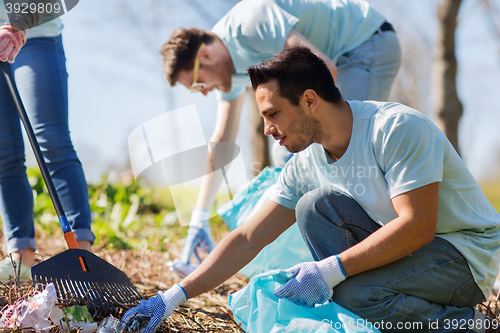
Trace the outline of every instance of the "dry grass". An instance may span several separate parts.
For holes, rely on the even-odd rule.
[[[191,299],[184,305],[177,308],[171,316],[161,324],[157,332],[161,333],[168,332],[242,332],[231,316],[228,307],[228,292],[233,292],[242,288],[249,281],[244,276],[236,275],[212,291]],[[157,244],[153,248],[166,247],[166,251],[156,251],[145,248],[141,250],[116,250],[96,249],[96,254],[124,272],[145,298],[153,296],[160,290],[165,290],[174,284],[179,282],[180,278],[169,270],[166,263],[171,260],[180,256],[181,246],[174,244]],[[12,304],[21,299],[26,299],[34,293],[28,282],[18,288],[12,284],[0,284],[0,302],[3,313],[7,304]],[[40,253],[45,253],[47,258],[65,249],[64,241],[51,239],[50,242],[38,241]],[[482,312],[492,317],[500,319],[500,304],[497,297],[491,296],[488,301],[477,306]],[[34,332],[29,329],[3,330],[7,332]],[[50,332],[60,333],[59,327],[53,327]]]
[[[236,275],[212,291],[191,299],[182,306],[178,307],[170,317],[162,323],[157,332],[237,332],[241,330],[231,317],[228,305],[228,293],[241,289],[249,281],[243,275]],[[179,245],[161,244],[167,251],[152,251],[145,248],[141,250],[117,250],[97,249],[95,254],[104,259],[125,273],[143,296],[147,298],[155,295],[159,290],[164,291],[181,280],[178,276],[169,270],[166,263],[180,256],[181,247]],[[2,314],[8,305],[32,296],[34,291],[29,283],[24,283],[19,288],[13,283],[0,285],[0,306]],[[39,248],[38,252],[47,254],[42,259],[46,259],[65,249],[64,241],[51,239],[50,243],[38,240]],[[33,332],[29,329],[3,330],[7,332]],[[50,330],[55,333],[61,332],[57,326]],[[159,248],[160,244],[158,244],[152,248]],[[0,256],[4,256],[1,250]]]
[[[236,332],[240,330],[229,315],[228,302],[228,293],[241,289],[248,281],[244,276],[236,275],[212,291],[191,299],[185,304],[177,309],[159,328],[159,332]],[[167,252],[152,251],[146,249],[139,251],[124,250],[118,251],[104,251],[95,253],[116,267],[125,272],[131,281],[146,298],[153,296],[160,290],[165,290],[174,284],[180,282],[180,278],[169,270],[166,263],[180,256],[181,247],[175,245],[167,245]]]

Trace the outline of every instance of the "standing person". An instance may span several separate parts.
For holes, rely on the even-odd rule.
[[[24,30],[20,31],[7,22],[0,27],[0,61],[9,61],[21,97],[28,113],[37,138],[69,222],[80,248],[90,250],[95,237],[91,229],[91,217],[88,199],[88,189],[81,164],[72,145],[68,124],[68,99],[66,62],[61,36],[62,24],[59,18],[35,27],[37,18],[35,14],[31,24],[32,29],[25,35]],[[33,209],[33,194],[26,175],[24,149],[20,120],[3,75],[0,81],[0,210],[7,250],[18,264],[22,250],[21,273],[20,280],[24,281],[30,278],[30,268],[35,262],[34,252],[36,248]],[[15,276],[9,256],[0,262],[0,282]],[[2,1],[0,8],[0,20],[7,21],[6,9]]]
[[[280,51],[299,45],[308,47],[326,63],[337,85],[348,100],[370,100],[387,101],[394,78],[400,66],[401,56],[399,41],[391,24],[365,1],[331,0],[259,0],[238,2],[209,32],[194,28],[176,30],[162,48],[166,78],[172,86],[178,82],[194,92],[201,92],[205,95],[216,89],[218,103],[216,126],[209,142],[234,142],[238,130],[240,115],[250,81],[246,73],[248,67],[271,58]],[[194,267],[190,262],[191,255],[197,246],[209,251],[213,248],[208,220],[221,178],[213,177],[204,177],[189,226],[188,235],[181,260],[175,261],[173,269],[182,276]],[[253,93],[250,89],[250,98],[254,99]],[[250,112],[258,112],[257,107]]]
[[[412,331],[455,332],[464,328],[469,332],[484,332],[486,327],[500,332],[498,322],[492,322],[473,307],[489,295],[499,268],[500,250],[500,215],[492,206],[444,134],[427,118],[419,112],[401,104],[370,101],[345,101],[337,89],[325,63],[307,48],[297,47],[281,52],[272,59],[248,69],[266,132],[295,154],[281,172],[276,191],[258,213],[247,222],[226,236],[195,271],[178,284],[128,311],[122,319],[127,322],[135,314],[151,316],[147,333],[170,315],[176,306],[215,287],[236,273],[264,247],[297,221],[302,235],[316,261],[299,264],[288,270],[294,275],[284,286],[274,291],[275,295],[308,306],[324,303],[330,299],[386,331],[394,330],[403,331],[404,323],[413,322]]]

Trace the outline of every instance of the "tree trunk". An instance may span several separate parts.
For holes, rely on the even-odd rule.
[[[456,91],[456,79],[457,63],[455,55],[455,30],[458,11],[462,0],[443,0],[438,10],[438,16],[440,29],[439,31],[435,64],[435,107],[439,118],[438,125],[448,138],[458,153],[459,152],[458,141],[458,124],[463,112],[463,108]]]
[[[260,114],[253,90],[250,88],[247,89],[249,97],[250,105],[250,111],[252,135],[253,157],[253,161],[251,169],[253,172],[254,177],[263,169],[267,166],[270,166],[269,148],[267,136],[264,135],[264,126],[263,119]]]

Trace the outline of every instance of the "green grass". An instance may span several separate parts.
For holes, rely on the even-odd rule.
[[[146,246],[158,250],[165,248],[160,245],[169,242],[176,242],[185,237],[187,228],[180,225],[169,189],[150,189],[141,187],[134,182],[127,182],[119,181],[111,183],[104,176],[99,184],[89,184],[89,200],[93,218],[92,229],[96,236],[96,247],[102,247],[120,249],[141,249]],[[48,237],[59,231],[60,226],[50,198],[44,184],[39,170],[31,167],[27,172],[29,181],[32,187],[35,200],[34,210],[35,222],[39,236]],[[500,181],[481,184],[483,191],[494,207],[500,212]],[[195,206],[196,194],[195,189],[185,189],[181,196],[185,202],[182,202],[184,218],[188,220],[191,207]],[[220,217],[216,216],[210,220],[214,238],[219,239],[229,230]]]
[[[174,242],[186,237],[187,228],[181,226],[177,217],[172,197],[168,189],[154,189],[142,188],[134,182],[127,182],[119,181],[111,183],[104,176],[99,184],[89,184],[89,201],[93,218],[92,229],[96,236],[95,246],[100,247],[122,249],[142,249],[146,246],[158,250],[162,250],[161,243]],[[38,169],[30,167],[27,171],[29,181],[32,187],[35,200],[34,213],[38,236],[48,237],[59,231],[60,226],[51,200]],[[214,237],[227,232],[227,228],[221,218],[217,216],[210,220]],[[186,191],[186,198],[194,204],[196,197]]]
[[[498,180],[493,182],[485,183],[480,184],[483,191],[490,202],[496,209],[496,210],[500,212],[500,180]]]

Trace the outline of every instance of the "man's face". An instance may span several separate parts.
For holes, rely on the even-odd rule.
[[[287,99],[280,96],[277,81],[273,80],[258,87],[256,91],[256,99],[259,109],[264,120],[264,135],[272,135],[278,141],[280,145],[284,145],[290,152],[295,153],[303,150],[311,144],[315,142],[319,142],[323,134],[322,128],[320,122],[310,114],[307,108],[307,103],[302,96],[298,106],[294,105]]]
[[[198,52],[200,62],[200,65],[196,82],[205,84],[205,88],[200,90],[205,96],[212,90],[217,89],[225,92],[229,92],[231,88],[231,81],[233,69],[231,59],[221,54],[215,54],[213,50],[208,50],[210,53],[210,57],[203,56],[207,54],[205,50]],[[181,70],[179,73],[177,81],[181,84],[190,89],[193,83],[194,70],[189,71]]]

